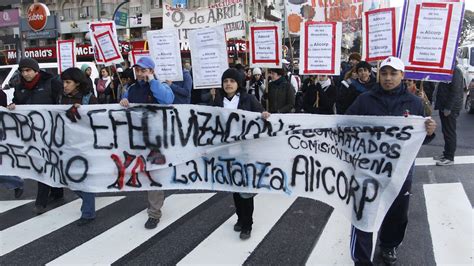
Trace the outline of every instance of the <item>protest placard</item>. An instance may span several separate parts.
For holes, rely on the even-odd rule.
[[[29,178],[54,186],[64,186],[74,190],[96,192],[138,191],[172,189],[227,191],[251,193],[271,193],[312,198],[327,203],[343,214],[358,228],[365,231],[376,231],[401,188],[426,135],[424,123],[425,119],[421,117],[394,117],[272,114],[269,120],[263,120],[260,113],[214,107],[187,105],[132,105],[129,109],[116,105],[84,105],[77,109],[82,118],[74,124],[66,117],[67,106],[43,105],[30,106],[21,105],[14,112],[0,107],[0,129],[3,133],[0,152],[2,174]]]
[[[75,41],[73,40],[57,40],[57,47],[56,52],[57,50],[58,69],[58,73],[60,74],[65,70],[72,67],[75,67],[76,60]]]
[[[243,0],[224,0],[214,3],[214,1],[206,7],[205,6],[193,9],[191,8],[183,9],[174,7],[167,3],[163,3],[163,28],[166,29],[174,28],[178,29],[179,38],[183,47],[187,47],[188,37],[188,32],[193,29],[212,27],[220,25],[224,25],[225,35],[227,39],[234,38],[243,38],[246,34],[246,18]]]
[[[164,29],[162,30],[147,31],[147,38],[150,49],[150,54],[155,64],[155,73],[161,81],[169,80],[174,81],[182,81],[183,79],[181,57],[181,53],[179,44],[178,33],[177,29]]]
[[[123,62],[123,59],[119,49],[117,40],[113,38],[113,33],[109,30],[104,31],[98,31],[94,32],[94,38],[96,45],[96,47],[99,53],[104,65],[112,65],[117,64]]]
[[[221,78],[224,71],[229,68],[224,28],[222,25],[217,27],[193,30],[189,32],[189,39],[191,51],[191,58],[193,65],[192,71],[193,73],[193,83],[194,89],[209,88],[221,88]]]
[[[252,23],[249,30],[250,34],[250,67],[277,68],[282,68],[281,33],[281,28],[280,24],[274,23]]]
[[[340,69],[341,45],[341,37],[342,35],[341,22],[309,22],[304,22],[302,26],[300,46],[300,63],[303,67],[299,67],[299,74],[302,75],[314,74],[327,75],[339,75]]]
[[[131,66],[135,65],[140,58],[143,57],[150,56],[150,55],[149,51],[136,50],[132,50],[129,55],[129,59],[130,63]]]
[[[89,33],[91,41],[91,43],[94,49],[94,56],[97,63],[104,63],[104,61],[99,51],[98,50],[96,41],[94,37],[94,32],[105,31],[110,30],[112,33],[116,41],[117,39],[115,22],[113,21],[106,21],[102,22],[98,21],[96,22],[90,22],[89,25]]]
[[[382,60],[390,56],[396,56],[397,52],[396,49],[397,45],[398,25],[398,8],[385,8],[383,9],[375,9],[364,13],[363,20],[363,57],[367,62]]]
[[[452,78],[455,61],[456,52],[461,28],[464,9],[464,2],[451,1],[445,0],[414,0],[406,3],[402,20],[402,26],[399,44],[399,56],[405,64],[405,77],[409,79],[421,80],[424,79],[439,81],[450,82]]]

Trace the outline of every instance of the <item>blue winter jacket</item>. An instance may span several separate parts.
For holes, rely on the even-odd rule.
[[[151,80],[150,82],[138,81],[131,85],[127,91],[124,94],[122,98],[126,98],[131,103],[151,103],[168,104],[172,104],[174,99],[174,95],[171,89],[168,84],[162,83],[158,80]]]
[[[173,82],[170,86],[175,96],[173,104],[190,104],[191,102],[192,79],[192,78],[189,71],[187,70],[183,70],[183,81],[177,81]]]

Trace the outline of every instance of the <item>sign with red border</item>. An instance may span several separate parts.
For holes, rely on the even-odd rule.
[[[57,50],[58,66],[58,73],[60,74],[65,70],[72,67],[75,67],[76,59],[76,49],[75,41],[73,40],[58,40],[57,43],[57,47],[56,52]]]
[[[458,43],[462,25],[464,6],[464,2],[456,0],[412,0],[405,3],[404,12],[402,18],[402,27],[400,31],[398,50],[398,55],[405,64],[405,77],[409,79],[422,80],[428,80],[446,82],[451,82],[454,68]]]
[[[383,60],[390,56],[396,56],[397,36],[397,8],[384,8],[382,9],[378,9],[365,12],[363,18],[363,50],[365,61],[374,61]]]
[[[253,67],[281,68],[282,66],[281,39],[281,29],[280,25],[273,23],[252,23],[250,26],[250,66]]]
[[[113,21],[107,21],[105,22],[91,22],[89,25],[89,30],[92,42],[92,44],[95,50],[94,56],[97,63],[104,63],[104,61],[102,57],[101,59],[101,55],[96,47],[96,41],[95,43],[94,33],[99,32],[110,30],[112,33],[115,40],[117,40],[115,22]]]
[[[300,65],[304,66],[300,70],[300,75],[309,74],[334,75],[339,75],[340,69],[341,40],[342,32],[341,22],[317,22],[310,21],[302,23],[301,37],[303,40],[300,44]]]
[[[409,63],[416,65],[423,66],[442,67],[444,64],[446,50],[449,34],[451,21],[452,11],[452,5],[443,3],[423,3],[416,6],[414,24],[411,41],[411,46],[409,58]],[[442,39],[442,43],[441,53],[438,61],[427,61],[420,59],[415,58],[415,54],[417,49],[417,44],[423,45],[422,41],[418,37],[421,31],[429,32],[429,29],[423,29],[419,27],[420,21],[420,13],[422,8],[427,9],[439,9],[439,11],[443,11],[444,8],[447,12],[447,16],[445,22],[445,27],[444,35]]]
[[[119,63],[123,61],[121,54],[120,54],[117,42],[114,39],[110,30],[108,30],[101,33],[94,33],[94,39],[96,44],[100,55],[105,65],[111,65],[115,63]]]

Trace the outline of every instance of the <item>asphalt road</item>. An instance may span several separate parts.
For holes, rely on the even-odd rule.
[[[9,210],[0,211],[0,265],[87,264],[97,263],[122,265],[193,264],[269,264],[280,265],[351,264],[349,249],[349,222],[343,219],[328,206],[323,203],[303,198],[285,198],[268,195],[258,195],[255,200],[254,228],[250,239],[242,242],[232,230],[235,219],[231,193],[217,193],[206,191],[167,191],[162,220],[156,230],[147,230],[143,228],[146,218],[146,193],[99,194],[97,200],[97,217],[94,222],[84,227],[75,226],[80,215],[77,197],[71,191],[66,192],[64,201],[51,203],[50,211],[37,217],[32,211],[36,190],[35,182],[27,180],[22,202],[15,201],[10,191],[0,190],[1,207]],[[458,145],[456,162],[466,161],[452,166],[417,165],[410,205],[410,220],[405,239],[399,250],[399,265],[429,265],[449,263],[472,265],[472,206],[474,198],[474,116],[462,112],[458,119]],[[417,158],[430,157],[440,154],[444,143],[439,126],[436,139],[431,143],[422,147]],[[381,264],[376,249],[375,264]],[[6,204],[18,204],[9,209]],[[439,121],[438,115],[434,113],[433,117]],[[445,234],[452,237],[444,239]]]

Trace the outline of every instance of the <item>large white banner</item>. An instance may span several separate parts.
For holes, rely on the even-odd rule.
[[[191,58],[193,65],[192,69],[193,75],[193,84],[195,89],[210,88],[221,88],[221,78],[224,71],[229,67],[228,63],[227,48],[224,29],[222,25],[216,27],[192,30],[189,34],[189,38],[191,53]]]
[[[177,29],[164,29],[162,30],[147,31],[147,38],[150,49],[150,53],[152,58],[155,63],[155,72],[161,81],[169,80],[174,81],[182,81],[183,79],[181,58],[181,54]]]
[[[226,38],[243,38],[246,34],[245,21],[246,19],[243,0],[223,0],[214,4],[211,4],[207,7],[202,7],[195,9],[186,9],[176,8],[167,3],[163,3],[163,28],[175,28],[179,30],[180,40],[183,42],[188,40],[188,31],[192,29],[205,28],[219,25],[223,25],[226,33]]]
[[[267,120],[263,120],[260,113],[193,105],[132,105],[129,109],[115,105],[92,105],[79,107],[80,119],[74,124],[64,115],[68,106],[35,105],[31,106],[18,106],[14,112],[0,107],[0,162],[3,175],[15,175],[36,180],[54,186],[66,186],[73,190],[100,192],[135,191],[173,189],[191,189],[256,193],[274,193],[312,198],[327,203],[346,216],[355,226],[365,231],[374,231],[378,229],[387,211],[400,190],[425,136],[424,117],[393,117],[274,114]]]
[[[397,52],[397,38],[399,31],[398,8],[384,8],[382,9],[375,9],[370,11],[364,12],[363,21],[362,26],[363,24],[363,46],[362,50],[364,60],[370,62],[384,59],[390,56],[396,56]]]
[[[282,40],[281,24],[277,23],[252,23],[249,30],[250,34],[250,67],[277,68],[282,68],[282,61],[281,38]]]
[[[464,2],[459,2],[451,0],[413,0],[407,2],[402,20],[402,33],[400,40],[399,56],[405,64],[405,78],[420,80],[424,79],[449,82],[451,81],[455,62],[455,57],[461,28],[464,9]]]
[[[341,46],[342,28],[340,22],[309,22],[302,23],[302,27],[300,45],[300,62],[299,75],[339,75],[340,71]]]

